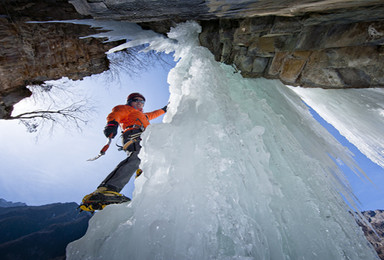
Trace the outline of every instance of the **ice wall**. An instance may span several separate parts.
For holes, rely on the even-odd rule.
[[[297,94],[323,118],[329,123],[333,125],[336,129],[370,159],[384,169],[384,89],[329,89],[331,90],[317,89],[292,88]]]
[[[179,62],[169,75],[171,97],[169,109],[163,124],[149,127],[143,137],[142,163],[143,175],[136,180],[133,201],[129,204],[109,206],[92,217],[87,234],[81,239],[70,244],[67,249],[67,259],[267,259],[377,259],[376,254],[365,239],[341,197],[340,192],[353,204],[348,188],[332,157],[353,166],[348,151],[344,148],[314,120],[301,100],[294,92],[277,81],[261,79],[245,79],[231,67],[217,63],[207,49],[198,46],[197,37],[200,27],[194,23],[186,23],[169,32],[170,40],[152,42],[152,47],[162,51],[174,51]]]

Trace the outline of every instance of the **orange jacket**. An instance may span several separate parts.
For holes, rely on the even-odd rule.
[[[157,110],[148,113],[144,113],[128,105],[118,105],[113,108],[111,113],[107,117],[107,122],[114,120],[118,122],[123,132],[124,132],[130,129],[143,126],[144,130],[150,123],[150,120],[157,118],[165,113],[162,109]]]

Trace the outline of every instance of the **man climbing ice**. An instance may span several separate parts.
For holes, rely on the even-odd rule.
[[[107,117],[107,124],[104,129],[104,133],[107,138],[114,138],[117,134],[117,130],[120,125],[123,139],[123,149],[127,152],[128,157],[117,165],[115,169],[107,176],[93,193],[89,194],[84,197],[80,206],[81,210],[91,211],[100,210],[109,204],[122,203],[130,200],[129,198],[119,193],[129,181],[132,176],[135,172],[140,173],[139,167],[140,163],[139,153],[141,148],[140,142],[141,140],[140,136],[150,123],[149,121],[163,115],[167,110],[167,106],[149,113],[144,113],[143,108],[145,103],[145,99],[143,95],[139,93],[132,93],[128,96],[126,105],[119,105],[113,108],[111,113]]]

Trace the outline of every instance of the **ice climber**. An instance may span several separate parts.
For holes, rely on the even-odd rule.
[[[104,129],[105,136],[109,138],[114,138],[117,134],[118,126],[122,129],[123,149],[127,152],[128,156],[125,160],[121,161],[111,173],[105,178],[94,192],[84,197],[80,209],[88,211],[101,210],[107,205],[113,203],[121,203],[131,200],[119,193],[129,181],[133,174],[139,169],[140,159],[138,156],[141,148],[140,142],[141,140],[140,136],[150,123],[149,121],[163,115],[167,110],[167,106],[149,113],[144,113],[143,108],[145,103],[145,99],[143,95],[139,93],[131,93],[127,99],[127,104],[115,106],[107,117],[107,124]]]

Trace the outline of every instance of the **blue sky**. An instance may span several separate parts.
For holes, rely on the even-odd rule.
[[[27,133],[25,127],[16,121],[0,121],[1,143],[0,156],[1,160],[0,169],[0,197],[10,201],[20,201],[32,205],[38,205],[56,202],[67,202],[74,201],[79,203],[84,195],[93,191],[97,186],[118,163],[126,157],[125,153],[116,150],[115,142],[120,142],[115,139],[106,154],[95,162],[87,162],[86,160],[95,156],[106,141],[102,131],[105,124],[105,117],[115,105],[124,104],[128,94],[132,92],[141,92],[146,98],[145,111],[152,111],[160,108],[167,104],[169,95],[167,76],[170,66],[165,68],[154,62],[153,67],[132,78],[121,71],[119,80],[114,80],[104,75],[95,75],[71,84],[77,89],[73,91],[87,97],[95,108],[88,123],[80,133],[73,127],[66,129],[58,126],[51,135],[48,131],[42,131],[37,141],[36,135]],[[347,169],[343,169],[351,183],[352,188],[360,200],[362,210],[384,208],[384,169],[373,163],[363,155],[331,126],[314,113],[315,118],[321,122],[341,143],[349,148],[355,155],[356,160],[360,166],[377,185],[377,188],[365,180],[358,177]],[[133,185],[132,181],[122,192],[131,197]],[[170,55],[164,55],[170,64],[174,64]],[[152,121],[153,124],[161,123],[162,117]],[[33,102],[23,104],[27,107],[33,106]]]
[[[357,175],[350,169],[342,165],[341,168],[348,179],[356,197],[359,199],[363,210],[367,210],[384,209],[384,169],[374,163],[363,154],[352,144],[333,127],[317,114],[314,110],[310,108],[310,111],[314,118],[322,124],[341,144],[349,149],[354,155],[354,159],[361,168],[368,176],[374,184],[374,185],[365,178]]]
[[[47,127],[39,135],[27,133],[26,128],[17,121],[0,120],[1,145],[0,154],[1,161],[0,168],[0,197],[13,202],[19,201],[32,205],[38,205],[56,202],[69,202],[74,201],[79,203],[84,195],[93,191],[117,164],[126,157],[125,153],[117,150],[115,143],[121,144],[117,137],[105,155],[93,163],[86,160],[97,155],[107,140],[102,132],[106,122],[106,117],[113,107],[119,104],[125,104],[128,94],[132,92],[141,92],[147,99],[144,110],[149,112],[164,107],[168,102],[169,94],[167,76],[170,67],[166,68],[155,62],[152,67],[132,78],[123,72],[114,80],[107,75],[94,75],[81,81],[66,83],[76,96],[85,96],[94,108],[89,117],[89,122],[79,131],[72,125],[55,127],[52,134]],[[34,107],[34,101],[18,104],[25,109]],[[132,183],[122,191],[128,195],[132,192]],[[152,124],[161,123],[163,115],[151,122]],[[175,64],[170,56],[164,56],[170,64]],[[66,94],[61,94],[62,99],[67,98]]]

